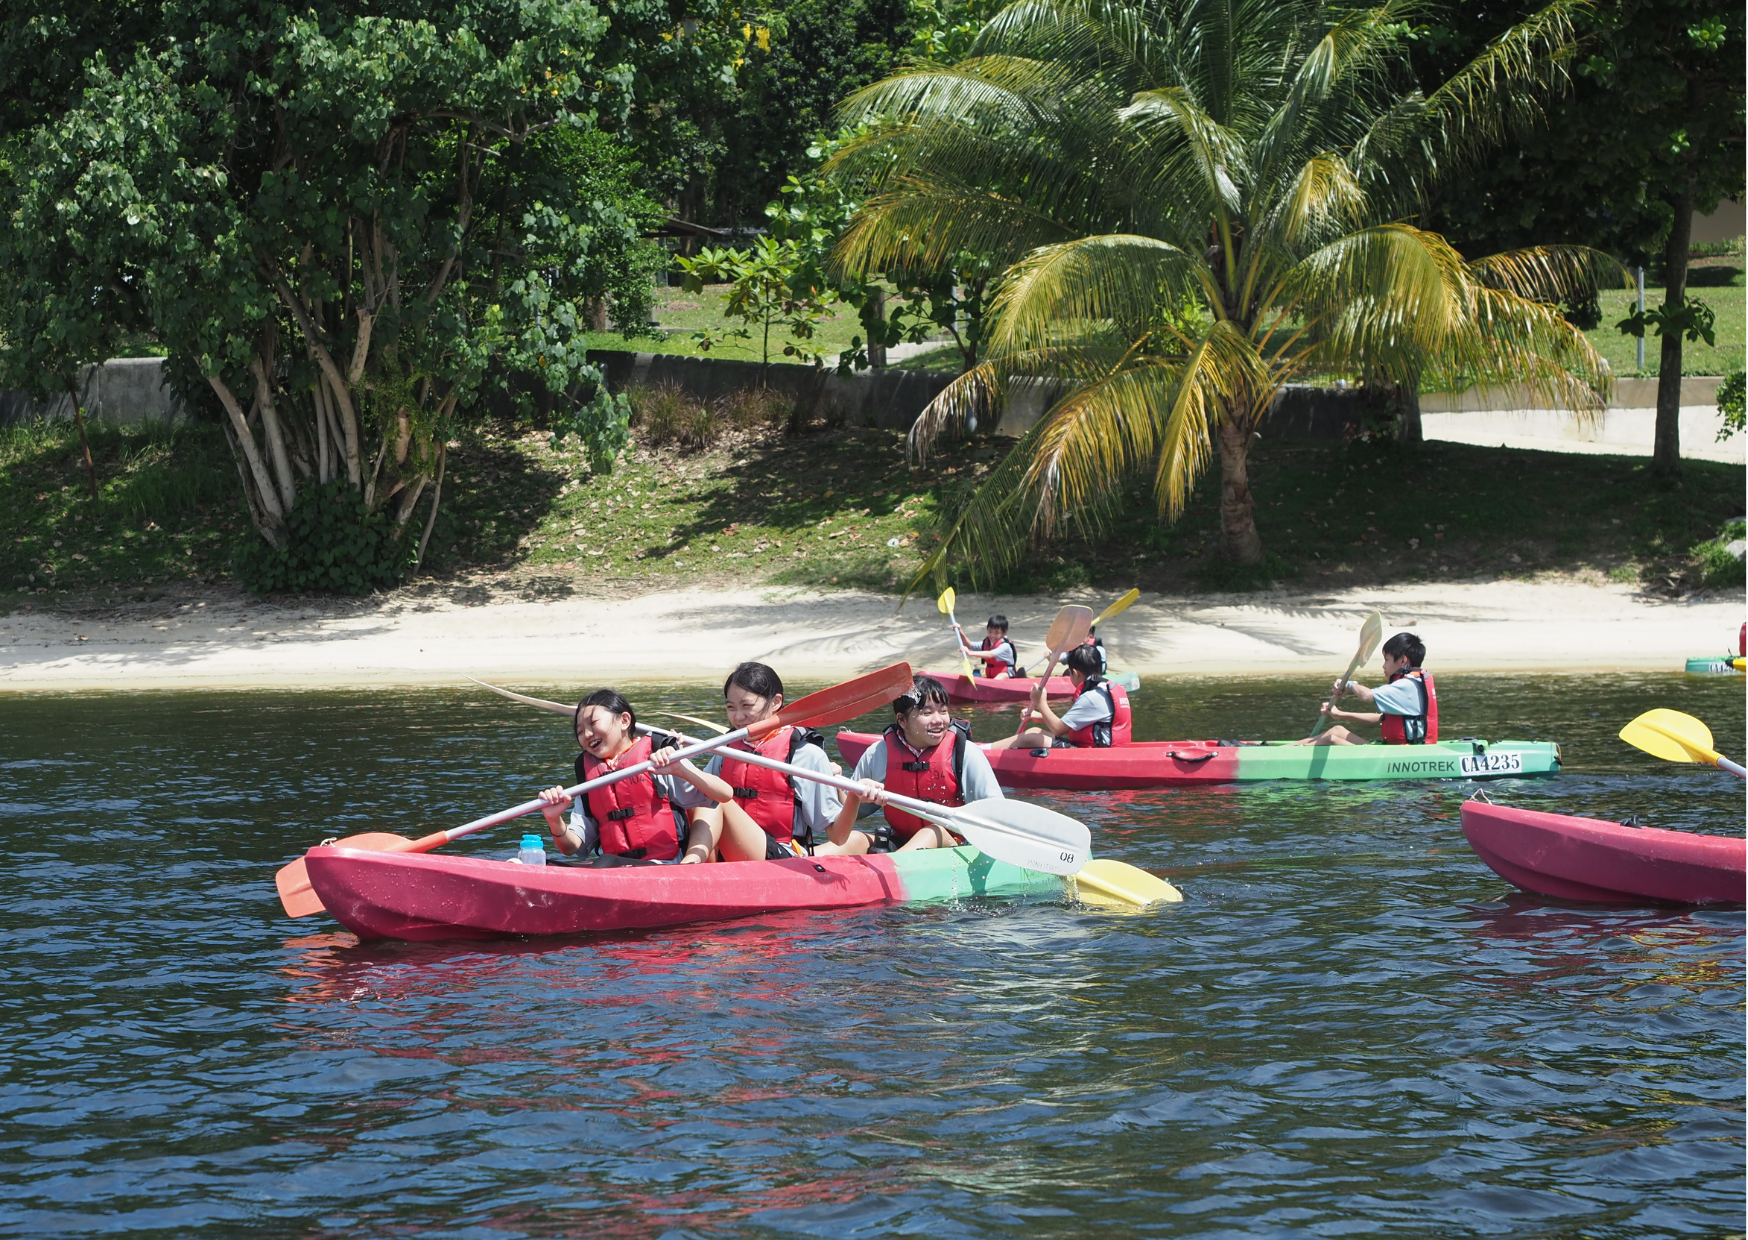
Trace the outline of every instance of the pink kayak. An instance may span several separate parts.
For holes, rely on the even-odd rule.
[[[1745,839],[1630,826],[1604,820],[1512,808],[1471,799],[1461,806],[1461,828],[1476,854],[1501,877],[1526,891],[1552,897],[1601,902],[1645,900],[1679,903],[1743,903],[1748,885],[1748,843]]]
[[[926,673],[940,681],[953,701],[1000,703],[1014,702],[1023,703],[1028,699],[1040,678],[1027,678],[1021,677],[994,679],[982,677],[968,677],[957,673],[941,672]],[[1076,692],[1072,682],[1067,676],[1056,676],[1049,680],[1048,695],[1057,698],[1072,698]]]

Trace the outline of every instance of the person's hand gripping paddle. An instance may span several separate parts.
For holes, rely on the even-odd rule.
[[[953,587],[949,587],[938,597],[937,604],[938,610],[949,617],[950,622],[960,646],[962,669],[962,675],[968,678],[974,674],[970,659],[964,654],[964,647],[969,645],[954,613],[956,602],[956,595]]]
[[[1357,669],[1371,657],[1381,640],[1384,622],[1380,612],[1373,611],[1365,618],[1360,629],[1359,642],[1356,652],[1346,671],[1337,683],[1337,690],[1330,701],[1332,706],[1345,692],[1347,683]],[[1333,721],[1331,716],[1320,713],[1311,735],[1316,737]]]
[[[750,726],[675,751],[674,760],[692,757],[744,738],[756,739],[785,726],[823,726],[843,722],[893,701],[911,690],[913,679],[908,663],[900,663],[815,693],[787,705],[775,715]],[[416,840],[387,833],[367,833],[334,841],[338,846],[385,851],[426,852],[459,838],[540,810],[544,802],[536,799],[453,828],[436,832]],[[275,879],[287,916],[300,917],[323,911],[324,907],[310,884],[304,861],[301,857],[281,868]],[[569,798],[649,770],[653,763],[645,761],[564,790]]]
[[[1139,588],[1133,588],[1109,605],[1092,620],[1087,628],[1089,632],[1122,612],[1139,599]],[[1023,668],[1020,674],[1024,674]]]
[[[1071,604],[1060,609],[1046,636],[1046,644],[1051,653],[1044,673],[1039,683],[1046,688],[1058,661],[1069,651],[1083,643],[1094,618],[1090,608]],[[1030,703],[1022,711],[1016,735],[1025,732],[1031,717]]]
[[[1724,757],[1713,749],[1713,738],[1708,727],[1695,717],[1673,710],[1660,708],[1645,712],[1629,723],[1618,734],[1621,739],[1654,756],[1673,762],[1710,764],[1748,780],[1748,769]]]

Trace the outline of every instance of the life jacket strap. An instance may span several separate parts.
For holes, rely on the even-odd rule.
[[[736,799],[756,799],[759,795],[759,791],[753,788],[733,787],[731,792]]]
[[[930,769],[930,763],[926,762],[906,762],[901,764],[902,769],[907,771],[916,772],[926,771]]]
[[[623,809],[607,812],[606,818],[612,821],[619,821],[631,818],[635,815],[636,810],[628,807]]]

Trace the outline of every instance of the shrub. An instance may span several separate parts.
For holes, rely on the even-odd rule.
[[[1745,581],[1744,560],[1728,548],[1731,543],[1743,540],[1748,534],[1748,525],[1742,520],[1734,520],[1727,523],[1717,537],[1694,546],[1690,551],[1690,557],[1699,573],[1701,586],[1708,588],[1742,588]]]
[[[356,595],[396,585],[408,574],[416,548],[416,539],[395,536],[389,519],[383,512],[371,513],[342,478],[323,486],[309,487],[299,493],[293,510],[286,517],[286,545],[276,550],[252,538],[239,551],[235,572],[247,588],[254,593],[326,591]]]
[[[1748,400],[1745,396],[1745,371],[1739,368],[1723,380],[1717,391],[1716,402],[1722,424],[1715,438],[1718,443],[1745,429],[1748,418]]]
[[[671,444],[686,448],[701,449],[712,445],[721,437],[725,420],[714,410],[698,401],[677,384],[665,381],[659,384],[634,387],[628,393],[632,409],[632,423],[645,443],[653,445]]]
[[[719,405],[722,415],[728,424],[739,430],[750,431],[780,426],[789,418],[793,405],[792,400],[784,394],[769,388],[745,388],[731,393],[720,400]]]

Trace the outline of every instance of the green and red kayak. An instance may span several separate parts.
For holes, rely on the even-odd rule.
[[[1201,741],[1142,742],[1120,747],[984,750],[1002,786],[1095,791],[1286,780],[1339,780],[1343,781],[1505,778],[1556,774],[1561,766],[1560,746],[1553,742],[1460,740],[1430,745],[1296,746],[1286,742],[1248,743]],[[836,738],[844,762],[853,764],[878,736],[841,730]]]
[[[1723,655],[1712,657],[1691,657],[1686,660],[1685,671],[1690,674],[1711,675],[1742,674],[1748,667],[1748,660],[1738,656]]]
[[[995,861],[970,847],[851,857],[825,856],[730,864],[614,867],[528,866],[509,861],[324,846],[309,849],[305,859],[311,885],[330,913],[361,938],[436,939],[565,934],[660,927],[732,919],[780,911],[841,909],[872,905],[994,897],[1060,899],[1071,892],[1074,881]]]

